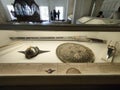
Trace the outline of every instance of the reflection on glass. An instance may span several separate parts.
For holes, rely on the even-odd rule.
[[[44,0],[8,0],[10,1],[4,0],[2,0],[0,1],[3,5],[3,10],[5,10],[6,18],[13,21],[25,23],[29,22],[42,23],[47,22],[47,24],[102,24],[106,25],[107,24],[111,24],[111,25],[115,24],[119,25],[120,23],[120,2],[119,0],[81,0]],[[88,18],[87,20],[85,19]]]
[[[63,20],[64,10],[64,8],[62,7],[57,6],[56,5],[55,10],[58,12],[56,13],[60,15],[58,20]]]
[[[49,10],[48,12],[48,6],[40,6],[40,12],[41,20],[49,20],[49,12],[48,14]]]
[[[7,9],[8,8],[12,21],[13,20],[17,18],[14,16],[14,9],[13,5],[7,5]]]

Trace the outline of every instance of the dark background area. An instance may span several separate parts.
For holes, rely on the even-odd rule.
[[[55,85],[49,86],[50,85],[46,85],[44,86],[2,86],[1,85],[0,90],[120,90],[120,85],[61,85],[55,86],[57,85],[53,86]]]

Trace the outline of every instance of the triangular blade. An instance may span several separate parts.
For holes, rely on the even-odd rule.
[[[45,51],[39,50],[39,54],[49,52],[51,51]]]
[[[19,51],[17,52],[25,54],[25,51]]]

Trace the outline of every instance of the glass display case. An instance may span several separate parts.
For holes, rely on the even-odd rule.
[[[120,62],[120,51],[119,26],[107,26],[91,25],[56,25],[17,25],[12,24],[8,25],[1,25],[0,36],[0,79],[1,85],[11,85],[16,82],[16,84],[21,85],[25,84],[25,83],[29,84],[62,84],[62,82],[65,82],[65,84],[101,84],[105,81],[105,84],[115,84],[119,83],[120,67],[119,68]],[[30,83],[23,80],[27,78],[34,80],[34,79],[38,82]],[[61,80],[63,81],[58,82],[57,82],[52,78],[55,78],[56,76],[57,81]],[[51,82],[47,82],[47,79],[52,80],[53,80],[52,83]],[[8,79],[13,81],[11,81],[12,83],[5,81]],[[45,80],[44,82],[38,81],[40,80]],[[17,78],[17,81],[14,81],[15,78]],[[74,80],[77,82],[72,82],[72,80]],[[79,80],[81,80],[84,82],[79,82]],[[64,78],[70,78],[70,80]],[[95,82],[97,78],[98,82]],[[21,82],[18,81],[21,79]],[[113,79],[113,77],[115,78],[117,79]],[[37,80],[35,79],[38,78]]]
[[[56,89],[75,89],[86,90],[90,89],[94,90],[99,89],[116,89],[116,85],[120,88],[120,27],[120,20],[119,14],[120,10],[120,0],[0,0],[0,90],[17,89],[17,90],[22,89],[36,90],[37,89],[45,90]],[[98,13],[102,11],[102,15]]]

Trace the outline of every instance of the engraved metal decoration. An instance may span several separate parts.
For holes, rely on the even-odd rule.
[[[72,43],[65,43],[60,45],[59,45],[56,51],[56,53],[58,57],[62,62],[67,63],[93,63],[95,59],[94,55],[92,51],[92,50],[87,47],[80,44]]]
[[[26,55],[24,56],[28,59],[30,59],[38,55],[39,54],[47,52],[48,52],[50,51],[45,51],[41,50],[37,47],[30,47],[28,48],[24,51],[17,51]]]
[[[57,70],[49,69],[45,71],[49,74],[51,74],[55,71]]]

